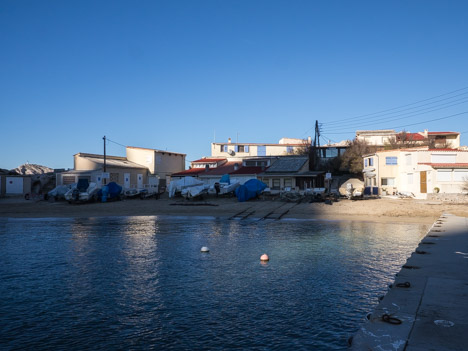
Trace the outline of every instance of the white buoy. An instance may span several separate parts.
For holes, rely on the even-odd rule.
[[[263,261],[269,261],[269,258],[267,254],[263,254],[262,256],[261,254],[260,260]]]
[[[205,246],[201,248],[201,252],[205,253],[209,252],[209,248]]]

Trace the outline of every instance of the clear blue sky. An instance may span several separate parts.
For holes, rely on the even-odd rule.
[[[210,155],[211,141],[226,141],[229,137],[240,142],[276,142],[283,137],[305,138],[313,133],[315,119],[322,123],[323,134],[331,140],[353,139],[356,129],[379,129],[397,127],[413,132],[424,130],[468,132],[468,35],[468,1],[275,1],[271,0],[219,1],[41,1],[1,0],[0,5],[0,168],[14,168],[27,161],[55,168],[73,168],[73,154],[80,152],[102,153],[104,135],[119,144],[169,150],[187,154],[187,161]],[[113,155],[125,155],[125,148],[109,141],[107,151]],[[406,107],[364,117],[358,117],[406,105]],[[467,133],[463,133],[462,144],[468,144]]]

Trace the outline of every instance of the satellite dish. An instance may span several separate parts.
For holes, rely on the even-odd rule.
[[[228,154],[232,156],[236,154],[235,153],[233,150],[228,150]]]

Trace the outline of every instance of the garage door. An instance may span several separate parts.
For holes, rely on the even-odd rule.
[[[6,194],[23,194],[23,178],[19,177],[6,177]]]

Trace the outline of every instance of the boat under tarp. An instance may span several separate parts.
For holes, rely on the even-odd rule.
[[[239,202],[244,202],[256,197],[261,193],[262,193],[265,188],[267,188],[266,184],[256,179],[250,179],[242,185],[241,185],[237,188],[235,192]]]
[[[171,199],[177,192],[181,192],[184,189],[191,187],[203,185],[205,183],[193,177],[188,176],[178,180],[174,180],[170,182],[168,190],[169,196]]]
[[[119,200],[121,199],[122,188],[123,189],[120,185],[114,182],[110,182],[109,184],[105,185],[98,191],[98,195],[102,202],[106,201]]]

